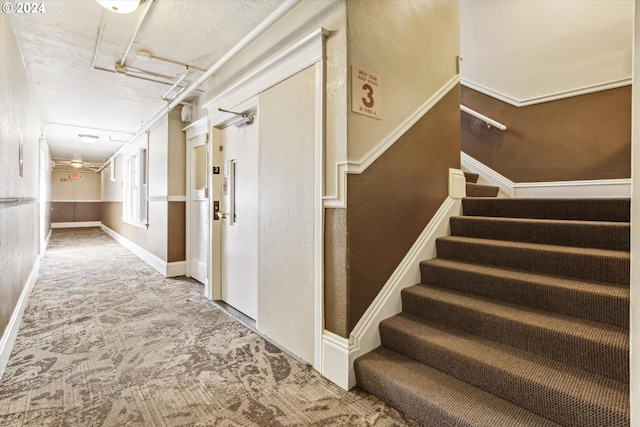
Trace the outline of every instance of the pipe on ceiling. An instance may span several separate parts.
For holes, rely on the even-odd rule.
[[[160,119],[178,105],[188,96],[232,58],[256,39],[303,0],[284,0],[286,1],[249,33],[195,81],[177,96],[169,104],[161,106],[152,116],[148,121],[144,122],[142,126],[130,137],[129,141],[117,150],[103,165],[99,170],[100,171],[106,167],[112,159],[118,156],[127,144],[133,141],[146,132]]]
[[[149,3],[142,15],[137,25],[133,35],[129,44],[122,58],[119,62],[120,67],[124,67],[126,64],[126,60],[133,45],[136,39],[147,16],[151,8],[155,1],[156,0],[147,0]]]

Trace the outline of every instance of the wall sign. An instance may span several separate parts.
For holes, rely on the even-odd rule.
[[[352,65],[352,111],[361,114],[382,120],[382,93],[381,78],[379,74],[366,70],[356,65]]]

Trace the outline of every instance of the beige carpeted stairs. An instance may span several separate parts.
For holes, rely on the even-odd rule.
[[[463,200],[464,216],[451,218],[451,235],[437,240],[437,258],[421,262],[421,283],[403,290],[401,313],[382,322],[380,326],[382,346],[356,360],[355,366],[358,385],[404,412],[425,426],[550,426],[609,427],[629,425],[629,289],[630,203],[628,199],[589,200],[567,199],[504,199],[471,197]]]

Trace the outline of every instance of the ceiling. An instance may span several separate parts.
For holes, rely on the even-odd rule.
[[[183,64],[189,65],[189,77],[181,84],[185,86],[195,80],[281,4],[284,0],[147,0],[132,14],[120,14],[108,11],[93,0],[58,0],[45,2],[45,11],[41,14],[11,14],[11,21],[19,43],[32,87],[39,105],[44,134],[49,144],[52,158],[59,161],[79,159],[87,163],[102,164],[165,103],[162,99],[186,69]],[[94,144],[81,142],[78,134],[89,134],[101,137]],[[150,53],[152,58],[136,56],[142,50]],[[123,59],[126,70],[114,71]],[[140,22],[140,31],[133,37]],[[167,95],[175,97],[175,91]]]

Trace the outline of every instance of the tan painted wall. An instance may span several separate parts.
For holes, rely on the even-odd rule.
[[[176,108],[169,113],[168,132],[168,195],[175,196],[186,196],[186,140],[185,133],[181,130],[184,126],[181,120],[180,109]]]
[[[312,363],[314,354],[313,329],[313,296],[314,237],[313,232],[315,123],[315,68],[310,67],[263,93],[259,96],[259,193],[258,260],[258,326],[260,331],[306,361]]]
[[[488,129],[484,123],[462,112],[462,151],[493,169],[514,182],[564,181],[626,178],[630,177],[631,127],[631,86],[621,88],[608,90],[585,95],[518,108],[468,88],[462,87],[461,103],[506,125],[508,129],[504,132],[494,128]]]
[[[88,201],[90,200],[101,201],[101,183],[102,179],[100,173],[67,171],[54,170],[51,175],[51,187],[52,191],[51,196],[51,201]],[[79,173],[81,177],[79,180],[65,181],[71,173]]]
[[[102,213],[102,205],[100,201],[92,202],[56,202],[54,201],[50,203],[50,219],[52,223],[73,222],[90,222],[101,221]]]
[[[37,261],[40,241],[39,234],[39,148],[40,123],[37,104],[32,92],[18,45],[8,15],[3,13],[0,17],[0,243],[0,319],[0,330],[3,334],[28,279],[29,275]],[[20,177],[19,159],[20,143],[22,143],[23,165],[23,173]]]
[[[168,201],[169,196],[182,196],[185,191],[185,137],[181,129],[182,123],[176,119],[180,113],[176,110],[152,127],[149,134],[149,196],[148,213],[149,225],[147,229],[122,222],[122,181],[124,176],[122,155],[116,159],[116,182],[110,180],[110,165],[102,172],[102,223],[139,246],[167,262],[185,261],[185,203],[181,201]],[[171,187],[176,194],[168,194]]]
[[[459,88],[455,87],[446,96],[361,175],[349,175],[349,182],[347,218],[348,248],[348,295],[347,330],[351,331],[408,251],[424,228],[448,195],[448,168],[459,168],[460,137],[459,124]]]
[[[348,160],[359,160],[456,74],[457,56],[459,52],[459,2],[431,0],[405,0],[400,2],[392,0],[348,0],[347,6],[349,65],[356,65],[379,74],[382,78],[383,120],[378,120],[349,111],[348,134]]]

